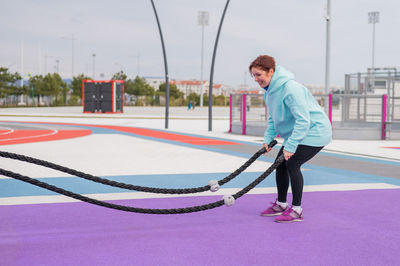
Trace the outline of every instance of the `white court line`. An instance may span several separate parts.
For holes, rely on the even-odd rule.
[[[9,141],[14,140],[29,139],[41,137],[54,135],[58,133],[58,130],[51,129],[47,129],[47,130],[51,130],[52,132],[40,135],[31,136],[15,138],[1,139],[0,140],[1,141]]]
[[[9,130],[9,131],[1,133],[0,134],[1,135],[5,135],[10,134],[14,132],[14,129],[7,127],[0,127],[0,128],[4,128],[8,130]]]
[[[242,188],[228,188],[226,189],[221,189],[216,192],[212,192],[208,191],[199,193],[181,195],[159,194],[154,194],[142,192],[113,193],[93,194],[83,194],[85,196],[99,200],[117,200],[140,199],[163,198],[185,197],[198,196],[232,195],[239,191]],[[333,191],[353,191],[358,190],[381,189],[400,189],[400,186],[384,183],[352,183],[348,184],[313,185],[304,187],[304,192]],[[78,202],[80,201],[61,195],[54,195],[52,196],[34,196],[12,197],[0,197],[0,205],[18,205],[33,204]],[[272,194],[276,193],[276,187],[267,187],[265,188],[255,188],[248,192],[248,194]],[[291,192],[290,188],[288,192]]]

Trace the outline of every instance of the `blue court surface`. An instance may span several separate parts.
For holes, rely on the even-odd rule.
[[[0,265],[283,265],[287,264],[308,265],[398,265],[400,230],[400,159],[399,150],[383,148],[400,146],[396,143],[371,145],[378,156],[371,156],[371,150],[363,154],[361,147],[354,153],[340,151],[340,142],[328,147],[302,167],[305,183],[303,199],[304,223],[276,224],[271,217],[263,217],[259,214],[276,198],[275,173],[271,173],[267,178],[229,207],[224,205],[207,210],[183,214],[144,214],[106,208],[79,201],[10,177],[0,176]],[[261,148],[260,137],[236,136],[218,129],[227,127],[226,121],[216,122],[216,133],[196,129],[207,121],[189,120],[172,121],[171,129],[162,130],[162,120],[112,119],[22,117],[2,117],[0,124],[0,151],[19,154],[36,158],[110,180],[147,187],[168,188],[186,188],[206,186],[211,179],[223,179],[242,165]],[[108,186],[33,164],[0,157],[0,168],[27,176],[84,196],[115,204],[146,209],[170,209],[191,207],[220,201],[224,195],[233,195],[261,175],[274,161],[279,144],[270,153],[260,157],[247,169],[215,192],[208,191],[183,195],[154,194]]]

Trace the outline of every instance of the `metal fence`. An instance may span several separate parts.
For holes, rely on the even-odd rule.
[[[382,138],[389,139],[400,139],[400,72],[395,68],[376,68],[368,69],[368,73],[354,73],[345,75],[345,94],[355,94],[359,97],[342,96],[348,99],[344,106],[348,108],[342,112],[343,117],[342,120],[349,121],[361,121],[363,124],[368,123],[372,125],[373,122],[380,122],[382,129]],[[384,97],[383,94],[387,97],[386,101],[380,100],[379,97]],[[386,115],[380,120],[380,115]]]
[[[313,95],[326,112],[332,123],[333,129],[333,137],[337,139],[400,139],[400,97],[391,97],[387,95],[345,94],[332,94],[328,95]],[[230,132],[235,133],[251,135],[262,136],[266,128],[267,110],[264,103],[263,95],[259,94],[233,94],[231,97],[231,115]]]
[[[235,133],[240,133],[244,135],[263,135],[266,128],[267,109],[264,103],[263,95],[255,94],[234,94],[230,96],[230,107],[231,113],[230,130],[228,131]]]

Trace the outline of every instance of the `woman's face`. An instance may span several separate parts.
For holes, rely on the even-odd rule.
[[[270,83],[273,75],[274,74],[274,70],[272,68],[268,71],[266,71],[256,67],[252,67],[251,70],[252,75],[254,78],[255,82],[257,82],[260,86],[260,87],[264,88],[268,86],[269,86]]]

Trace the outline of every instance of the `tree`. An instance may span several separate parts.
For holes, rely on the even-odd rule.
[[[25,87],[21,87],[16,85],[16,82],[22,79],[20,75],[17,73],[11,74],[8,70],[8,68],[0,67],[0,97],[6,97],[9,95],[20,95],[26,92],[26,88]]]
[[[175,84],[170,84],[169,87],[169,93],[170,97],[176,98],[174,99],[180,98],[184,96],[184,93],[178,90],[178,89]],[[159,91],[164,93],[165,96],[166,87],[166,83],[165,82],[159,85]]]
[[[192,92],[188,95],[187,99],[190,103],[190,101],[194,103],[199,103],[200,101],[200,95],[197,94],[193,92]]]
[[[127,80],[127,76],[123,71],[122,69],[121,71],[120,71],[116,73],[112,76],[112,80],[123,80],[125,82]]]
[[[29,87],[32,97],[37,97],[38,104],[40,100],[40,96],[49,96],[55,98],[55,104],[66,104],[67,100],[67,94],[68,88],[66,83],[62,80],[61,76],[57,73],[52,74],[48,73],[46,76],[38,75],[34,76],[29,79]]]
[[[80,98],[82,98],[82,84],[83,80],[92,80],[92,78],[86,76],[82,73],[75,77],[74,76],[71,82],[70,87],[70,88],[72,91],[72,95],[76,96]]]
[[[44,77],[44,81],[45,81],[47,87],[56,100],[56,104],[57,104],[61,103],[61,102],[57,101],[60,100],[59,96],[61,96],[62,97],[62,103],[66,104],[67,93],[68,89],[67,84],[62,80],[61,76],[57,73],[52,73],[54,74],[48,74]]]
[[[48,73],[43,79],[43,83],[42,95],[55,97],[55,103],[58,104],[62,102],[59,102],[59,96],[63,96],[63,103],[66,104],[66,102],[67,84],[63,81],[58,73],[54,73],[52,74]]]
[[[226,100],[224,95],[219,95],[217,96],[213,96],[213,104],[217,105],[218,106],[224,106],[226,104]]]
[[[37,103],[39,103],[40,97],[42,94],[43,96],[42,92],[44,89],[44,77],[41,75],[34,75],[36,76],[32,76],[29,80],[29,83],[28,88],[30,89],[32,98],[37,97]]]
[[[125,92],[136,96],[153,96],[155,92],[154,88],[149,85],[144,78],[140,78],[139,76],[136,76],[134,80],[129,80],[125,82]]]

